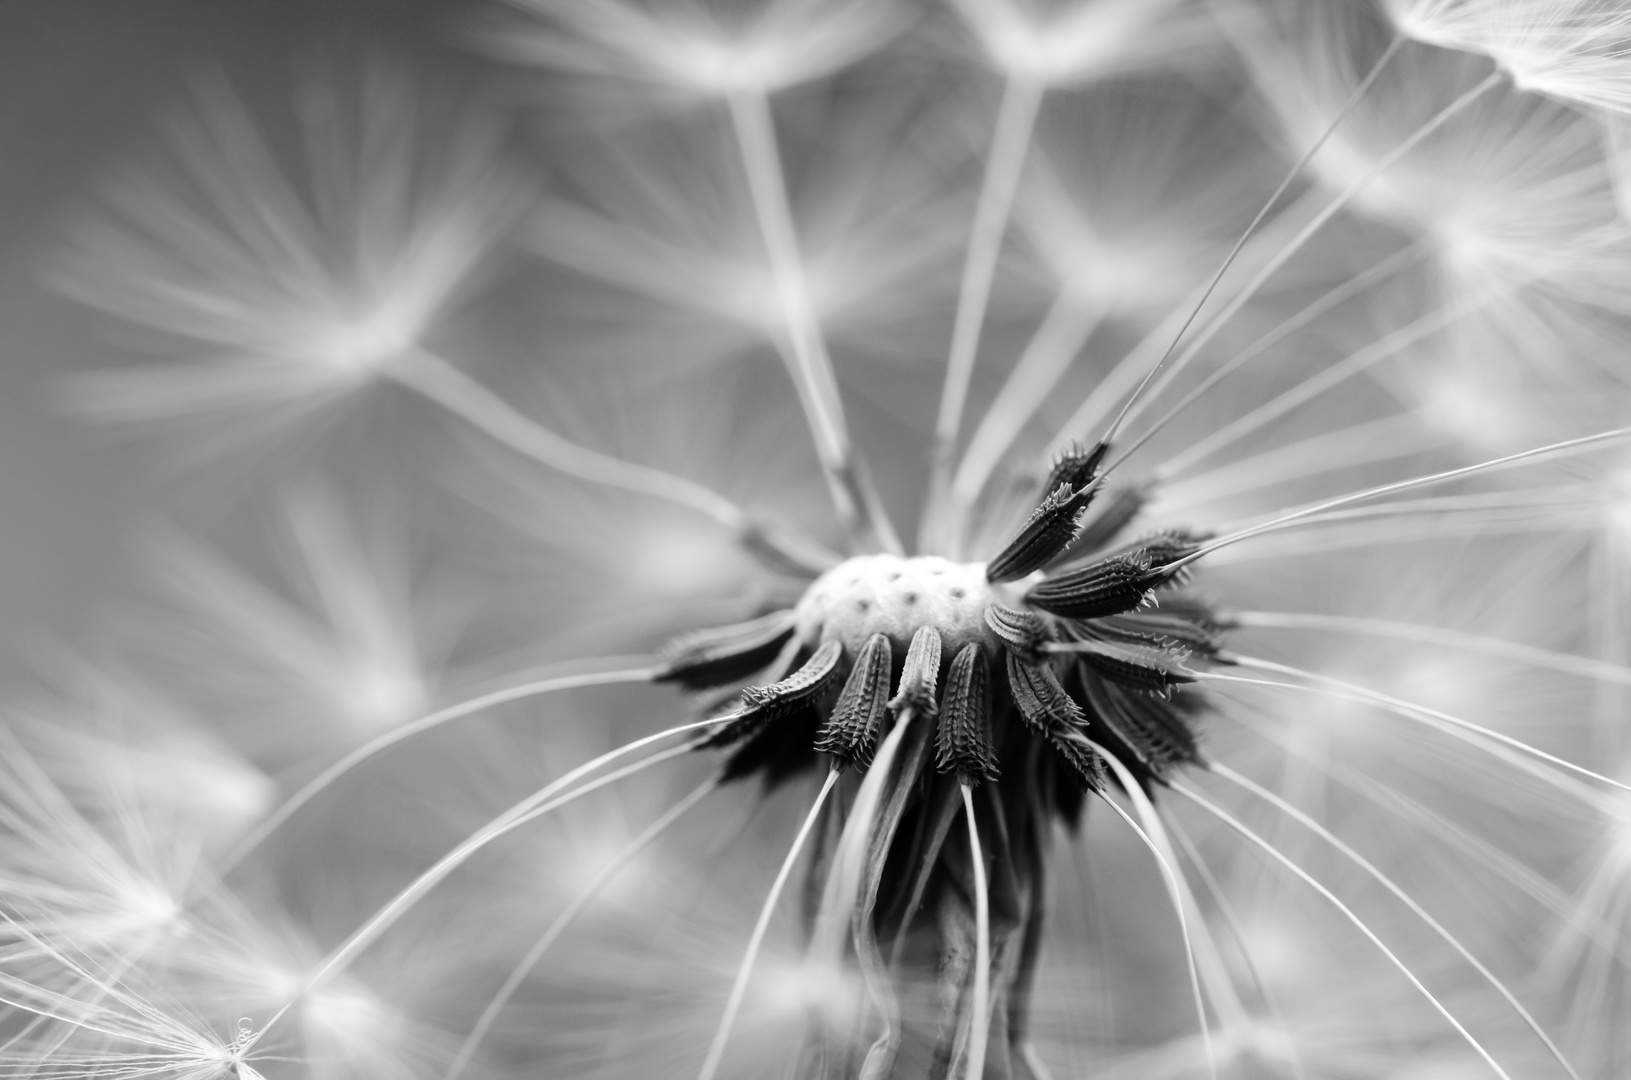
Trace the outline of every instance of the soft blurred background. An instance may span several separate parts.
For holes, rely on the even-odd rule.
[[[188,103],[190,86],[212,74],[223,74],[252,108],[286,108],[292,80],[324,56],[343,67],[370,53],[409,57],[433,70],[472,63],[456,37],[471,4],[430,0],[293,0],[271,4],[247,0],[122,3],[112,0],[12,0],[0,7],[0,295],[0,591],[0,649],[8,678],[17,678],[43,643],[56,636],[74,636],[129,582],[133,522],[151,503],[151,463],[130,456],[128,441],[66,420],[60,405],[60,381],[66,374],[105,366],[111,328],[88,325],[85,314],[50,288],[50,268],[60,256],[64,228],[107,183],[111,172],[154,143],[162,115]]]

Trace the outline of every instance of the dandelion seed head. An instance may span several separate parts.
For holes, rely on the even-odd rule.
[[[984,620],[985,611],[997,596],[986,580],[984,563],[957,563],[935,556],[903,558],[889,554],[854,557],[827,572],[807,590],[795,611],[799,638],[811,644],[840,641],[847,652],[858,653],[872,634],[885,633],[895,648],[905,651],[920,627],[932,627],[940,633],[949,654],[972,642],[992,649],[994,640]]]

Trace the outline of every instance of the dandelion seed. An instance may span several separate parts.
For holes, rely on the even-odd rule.
[[[1432,45],[1488,55],[1508,73],[1517,87],[1585,105],[1623,111],[1631,107],[1631,60],[1626,51],[1631,29],[1631,15],[1602,0],[1389,0],[1387,7],[1400,32]]]
[[[336,101],[314,86],[311,101],[324,106],[306,120],[312,151],[305,176],[283,169],[256,134],[254,124],[223,86],[211,87],[196,117],[173,124],[171,137],[182,163],[185,190],[143,175],[112,191],[110,217],[81,229],[62,281],[71,296],[155,333],[170,348],[196,354],[184,363],[160,363],[109,373],[82,385],[81,402],[94,413],[119,418],[175,420],[220,411],[267,426],[264,409],[280,421],[336,400],[383,375],[398,358],[432,334],[451,306],[470,290],[521,205],[523,189],[496,164],[497,132],[473,117],[436,131],[424,128],[411,86],[400,72],[369,72],[356,101]]]

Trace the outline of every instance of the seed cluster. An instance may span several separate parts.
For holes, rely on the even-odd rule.
[[[1004,776],[999,747],[1031,761],[1050,761],[1073,779],[1057,802],[1073,818],[1084,790],[1101,788],[1106,772],[1095,745],[1113,754],[1143,781],[1158,780],[1173,766],[1199,760],[1193,725],[1195,699],[1175,692],[1192,680],[1183,663],[1216,657],[1220,625],[1207,604],[1179,590],[1186,575],[1172,565],[1197,549],[1201,538],[1184,532],[1164,532],[1112,548],[1136,508],[1136,498],[1113,497],[1102,514],[1083,525],[1103,447],[1064,458],[1055,468],[1044,497],[1014,539],[990,563],[957,563],[934,556],[864,555],[847,560],[813,581],[795,607],[737,625],[691,634],[671,645],[661,677],[699,691],[744,685],[730,700],[728,719],[706,745],[731,748],[727,776],[764,775],[771,783],[795,774],[825,753],[838,768],[868,768],[877,742],[899,722],[934,723],[934,768],[972,786]],[[1051,758],[1028,752],[1035,741],[1052,750]]]

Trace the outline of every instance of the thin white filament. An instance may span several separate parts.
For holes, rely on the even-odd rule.
[[[1197,441],[1159,466],[1156,474],[1163,480],[1179,474],[1195,464],[1210,458],[1220,450],[1264,428],[1270,423],[1370,368],[1468,317],[1497,298],[1497,292],[1491,290],[1468,300],[1436,309],[1396,329],[1371,344],[1324,368],[1204,438]],[[1115,459],[1112,467],[1118,466],[1144,445],[1145,441],[1156,432],[1152,429],[1133,443]]]
[[[1125,457],[1143,445],[1219,382],[1291,335],[1376,283],[1386,280],[1424,256],[1427,250],[1425,245],[1415,244],[1405,247],[1335,287],[1288,318],[1216,369],[1157,420],[1120,456]]]
[[[1499,83],[1502,76],[1497,71],[1453,101],[1404,140],[1340,193],[1318,214],[1298,231],[1279,253],[1265,264],[1180,354],[1155,391],[1160,391],[1198,354],[1217,332],[1255,296],[1257,292],[1305,243],[1350,202],[1371,182],[1411,151],[1425,139]],[[1108,431],[1104,441],[1109,441],[1144,405],[1137,403],[1155,400],[1155,392],[1145,397],[1143,391],[1166,360],[1165,355],[1129,400]],[[1317,144],[1307,156],[1311,158],[1321,144]],[[1328,128],[1321,141],[1328,136],[1334,128]],[[1372,76],[1381,71],[1378,65]]]
[[[1191,672],[1197,677],[1208,680],[1260,685],[1318,693],[1326,693],[1382,705],[1401,715],[1422,720],[1436,727],[1471,733],[1560,768],[1631,794],[1631,786],[1541,750],[1522,741],[1460,717],[1324,675],[1261,659],[1230,654],[1227,660],[1241,667],[1274,672],[1323,684],[1316,686],[1247,679],[1218,672]]]
[[[498,442],[543,465],[577,478],[691,507],[731,530],[740,530],[749,523],[747,514],[724,496],[694,481],[654,468],[629,462],[577,445],[519,412],[497,395],[442,358],[419,348],[401,357],[385,370],[396,382],[463,419]]]
[[[983,1080],[990,1023],[990,918],[988,889],[981,842],[978,833],[971,790],[967,784],[961,784],[960,789],[968,830],[976,909],[976,950],[973,991],[971,1007],[971,1030],[965,1080]]]
[[[1620,685],[1631,685],[1631,667],[1446,628],[1357,616],[1255,611],[1230,612],[1228,618],[1233,624],[1246,628],[1331,631],[1432,644],[1508,659],[1533,666]]]
[[[1181,863],[1167,833],[1164,821],[1151,800],[1122,762],[1092,740],[1087,740],[1118,776],[1148,835],[1175,871],[1174,878],[1186,911],[1195,914],[1192,936],[1196,944],[1196,966],[1223,1028],[1246,1029],[1249,1025],[1249,1015],[1234,986],[1186,877],[1180,871]]]
[[[1475,747],[1517,770],[1550,786],[1585,805],[1605,811],[1602,794],[1566,772],[1548,766],[1543,762],[1494,742],[1479,738],[1477,734],[1423,715],[1415,709],[1386,704],[1340,688],[1235,676],[1217,679],[1214,672],[1211,680],[1246,686],[1320,694],[1351,702],[1380,705],[1384,710],[1413,721],[1423,723],[1451,737]],[[1255,730],[1263,730],[1237,715],[1235,720]]]
[[[507,1003],[557,939],[595,898],[608,881],[631,860],[677,822],[685,814],[720,785],[718,776],[706,780],[649,826],[606,864],[549,926],[520,961],[486,1007],[462,1045],[445,1075],[444,1080],[455,1080],[464,1070]]]
[[[1300,866],[1223,809],[1180,783],[1172,783],[1168,788],[1187,798],[1266,853],[1318,893],[1343,915],[1396,967],[1502,1080],[1511,1080],[1510,1076],[1482,1045],[1431,992],[1396,954],[1354,912],[1326,887]]]
[[[1165,565],[1169,569],[1175,569],[1193,562],[1207,554],[1246,539],[1282,528],[1318,514],[1347,505],[1395,493],[1445,482],[1531,460],[1567,456],[1631,435],[1631,427],[1622,427],[1519,452],[1455,469],[1387,484],[1306,506],[1257,525],[1242,529],[1210,542],[1191,554]]]
[[[1177,870],[1150,835],[1108,795],[1099,790],[1098,795],[1134,832],[1155,858],[1179,924],[1186,961],[1187,970],[1210,1080],[1218,1079],[1218,1062],[1205,1006],[1198,965],[1186,914],[1185,892],[1178,879]],[[1136,789],[1142,792],[1129,770],[1101,746],[1084,737],[1082,741],[1092,748],[1115,772],[1129,796]]]
[[[495,691],[449,706],[385,733],[356,748],[332,764],[290,796],[237,845],[213,870],[217,877],[225,877],[275,831],[313,798],[355,767],[389,748],[424,732],[480,711],[518,700],[554,692],[632,682],[648,682],[656,673],[653,668],[631,668],[603,672],[571,674],[536,680]]]
[[[1330,760],[1311,758],[1305,749],[1279,731],[1262,722],[1253,710],[1223,707],[1234,703],[1223,700],[1213,702],[1217,712],[1298,760],[1319,766],[1329,777],[1340,782],[1373,804],[1433,834],[1457,852],[1471,855],[1487,869],[1559,917],[1567,918],[1573,902],[1560,888],[1507,853],[1476,834],[1357,770],[1346,769]]]
[[[752,968],[780,896],[828,796],[842,774],[834,768],[828,775],[794,839],[773,883],[760,912],[728,998],[725,1010],[698,1075],[698,1080],[713,1080],[724,1053],[736,1017],[746,992]]]
[[[998,465],[1035,412],[1068,369],[1075,356],[1090,339],[1102,320],[1105,308],[1100,303],[1079,297],[1067,286],[1062,289],[984,415],[958,465],[950,490],[959,534],[962,521]]]
[[[1206,862],[1198,846],[1172,814],[1160,814],[1168,836],[1173,839],[1193,867],[1229,931],[1251,980],[1275,1028],[1285,1039],[1283,1049],[1295,1080],[1307,1080],[1308,1075],[1299,1050],[1276,996],[1265,979],[1252,953],[1247,935],[1221,884]]]
[[[1412,456],[1444,445],[1445,437],[1424,430],[1418,417],[1409,414],[1396,414],[1305,437],[1157,488],[1162,510],[1211,503],[1339,470]]]
[[[843,955],[845,936],[857,904],[872,833],[885,787],[907,730],[914,718],[911,709],[903,709],[877,751],[852,803],[831,864],[808,949],[809,962],[835,966]]]
[[[929,509],[925,514],[925,528],[932,527],[949,481],[955,446],[972,376],[995,268],[1045,87],[1040,81],[1011,75],[1006,81],[976,205],[961,280],[946,371],[935,428]]]
[[[1543,1044],[1551,1055],[1573,1080],[1581,1080],[1580,1076],[1543,1028],[1497,976],[1491,971],[1415,899],[1357,851],[1311,816],[1281,797],[1221,763],[1211,762],[1208,767],[1210,771],[1253,793],[1319,836],[1379,883],[1413,912],[1426,925],[1462,957],[1509,1005]]]
[[[1134,407],[1157,374],[1169,359],[1253,234],[1296,178],[1335,132],[1345,118],[1369,90],[1403,43],[1403,37],[1395,36],[1368,74],[1352,92],[1322,132],[1293,165],[1245,229],[1217,270],[1169,345],[1135,390],[1111,426],[1104,441],[1109,442],[1131,416]],[[1170,371],[1150,396],[1155,397],[1171,380],[1174,372]],[[1193,346],[1174,367],[1174,371],[1199,349]]]
[[[729,112],[760,230],[769,257],[787,338],[784,354],[838,513],[852,532],[861,527],[870,530],[887,549],[900,553],[899,542],[878,501],[861,497],[837,380],[812,300],[800,251],[768,97],[763,90],[744,89],[728,96]]]
[[[257,1039],[303,997],[341,971],[440,882],[479,851],[506,834],[590,792],[694,749],[690,742],[660,752],[610,773],[556,799],[556,795],[600,767],[662,740],[734,719],[732,714],[670,728],[636,740],[582,764],[494,818],[415,879],[333,951],[313,973],[299,992],[257,1034]]]

